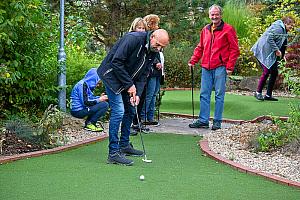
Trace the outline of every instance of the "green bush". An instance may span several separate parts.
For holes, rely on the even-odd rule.
[[[164,54],[165,58],[165,72],[166,74],[165,87],[170,87],[174,88],[179,87],[183,88],[186,87],[191,87],[191,74],[189,70],[188,63],[189,60],[193,53],[193,51],[197,44],[190,44],[190,43],[187,41],[175,44],[171,44],[167,48]],[[200,75],[199,70],[200,72],[200,67],[196,67],[194,71],[194,74],[195,86],[199,86]]]
[[[37,108],[43,108],[50,102],[56,101],[53,97],[56,89],[53,83],[56,79],[55,75],[56,69],[56,43],[54,43],[53,33],[55,33],[51,24],[51,16],[47,9],[47,6],[40,0],[22,0],[20,1],[8,0],[0,3],[0,61],[1,65],[0,74],[0,88],[1,92],[0,99],[0,109],[4,111],[17,112],[23,111],[29,109]]]
[[[37,143],[39,139],[38,138],[35,134],[35,130],[34,125],[28,118],[23,118],[14,115],[9,117],[11,118],[5,122],[5,129],[11,133],[16,135],[17,137],[25,140],[29,142]]]
[[[65,114],[65,113],[62,112],[58,110],[56,104],[55,106],[51,104],[45,111],[42,118],[41,119],[38,123],[38,129],[37,127],[38,132],[36,133],[37,135],[40,139],[40,143],[44,145],[44,146],[51,147],[52,145],[56,145],[57,140],[57,136],[60,135],[59,131],[62,127]]]
[[[265,131],[259,134],[257,139],[259,144],[258,149],[260,151],[269,151],[275,148],[278,148],[283,146],[296,140],[299,141],[300,139],[300,105],[292,105],[291,103],[290,108],[289,117],[287,121],[285,122],[276,118],[274,118],[274,122],[278,127],[278,129],[274,131],[274,130]]]

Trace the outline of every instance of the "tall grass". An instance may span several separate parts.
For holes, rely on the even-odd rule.
[[[227,1],[224,7],[223,15],[222,17],[225,22],[233,26],[237,32],[237,34],[239,38],[243,38],[247,37],[248,30],[248,26],[245,22],[248,20],[246,19],[252,16],[252,14],[248,8],[247,10],[247,7],[244,1]]]

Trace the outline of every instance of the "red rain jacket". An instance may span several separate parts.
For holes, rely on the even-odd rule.
[[[201,58],[201,66],[209,70],[214,69],[221,66],[225,66],[228,71],[233,71],[236,61],[240,53],[239,51],[237,35],[234,29],[231,25],[227,24],[223,22],[214,30],[212,35],[211,28],[212,24],[206,25],[202,30],[200,36],[200,42],[194,50],[193,56],[191,58],[189,62],[190,64],[195,65]]]

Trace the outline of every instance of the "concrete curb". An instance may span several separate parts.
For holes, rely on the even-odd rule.
[[[199,140],[199,145],[203,152],[210,157],[217,161],[230,166],[239,171],[242,172],[249,174],[251,174],[261,176],[265,178],[274,182],[298,188],[300,189],[300,183],[298,182],[292,181],[284,178],[278,177],[268,173],[262,172],[258,170],[253,169],[234,162],[225,158],[214,152],[209,148],[208,141],[206,140],[201,140],[200,142]]]
[[[73,149],[89,144],[95,143],[99,141],[101,141],[107,138],[108,136],[106,133],[105,134],[82,141],[67,145],[58,147],[51,149],[44,150],[32,152],[21,154],[9,156],[6,156],[0,157],[0,164],[2,164],[19,160],[27,158],[36,157],[44,155],[52,154]]]

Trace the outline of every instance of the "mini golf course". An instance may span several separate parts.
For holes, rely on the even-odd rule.
[[[144,138],[148,158],[154,161],[150,163],[144,163],[141,157],[132,158],[136,162],[131,167],[106,164],[108,140],[107,140],[68,151],[56,154],[22,160],[0,165],[0,200],[53,199],[153,199],[181,199],[226,199],[230,200],[239,199],[255,200],[260,199],[269,200],[300,200],[300,189],[290,187],[272,182],[260,177],[243,173],[215,161],[203,155],[197,144],[201,138],[187,135],[161,134],[146,134]],[[141,149],[140,137],[132,137],[131,139],[136,148]],[[144,175],[144,182],[139,179],[140,175]]]

